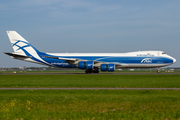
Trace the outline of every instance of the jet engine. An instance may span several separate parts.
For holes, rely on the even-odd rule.
[[[101,71],[106,71],[113,72],[115,69],[115,64],[101,64]]]
[[[86,63],[85,61],[80,61],[78,64],[79,69],[85,69]]]
[[[94,62],[92,61],[80,61],[78,64],[79,69],[93,69],[94,67]]]

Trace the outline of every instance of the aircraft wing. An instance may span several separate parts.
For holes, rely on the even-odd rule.
[[[69,58],[56,57],[50,56],[43,56],[41,57],[50,58],[62,60],[65,60],[65,62],[71,64],[75,64],[76,61],[81,61],[79,59]]]
[[[77,62],[84,61],[90,61],[88,60],[79,59],[71,58],[64,58],[60,57],[46,56],[41,56],[43,57],[56,59],[63,60],[65,60],[66,63],[77,65],[79,63]],[[98,61],[93,61],[95,66],[97,66],[97,67],[101,65],[102,64],[107,64],[109,63]],[[117,66],[121,66],[121,64],[119,63],[112,63],[115,64]]]
[[[58,57],[46,56],[41,56],[43,57],[50,58],[63,60],[76,61],[78,59],[68,58],[64,58]]]

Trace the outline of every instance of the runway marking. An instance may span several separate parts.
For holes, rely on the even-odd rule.
[[[180,75],[180,73],[158,73],[160,74],[156,73],[111,73],[105,72],[107,73],[93,73],[89,74],[81,73],[0,73],[0,75]]]
[[[0,88],[0,90],[180,90],[180,88]]]

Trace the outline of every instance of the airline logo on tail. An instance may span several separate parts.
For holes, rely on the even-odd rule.
[[[24,48],[32,46],[30,44],[24,41],[20,40],[16,40],[14,41],[18,41],[13,44],[12,42],[12,47],[17,46],[19,48],[15,50],[15,52],[21,49],[22,50],[25,52],[26,50]],[[24,46],[19,46],[22,45],[25,44]],[[17,44],[21,43],[20,44],[20,45]]]

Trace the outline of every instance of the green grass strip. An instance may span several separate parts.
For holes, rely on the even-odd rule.
[[[109,87],[114,88],[119,87],[128,88],[126,87],[133,88],[180,88],[180,75],[0,75],[0,87],[21,87],[25,88],[26,87],[103,87]]]
[[[16,91],[10,90],[0,90],[0,113],[1,119],[62,119],[108,119],[138,119],[136,120],[143,119],[180,119],[180,91],[170,90],[73,90],[75,91],[69,90],[14,90]]]

